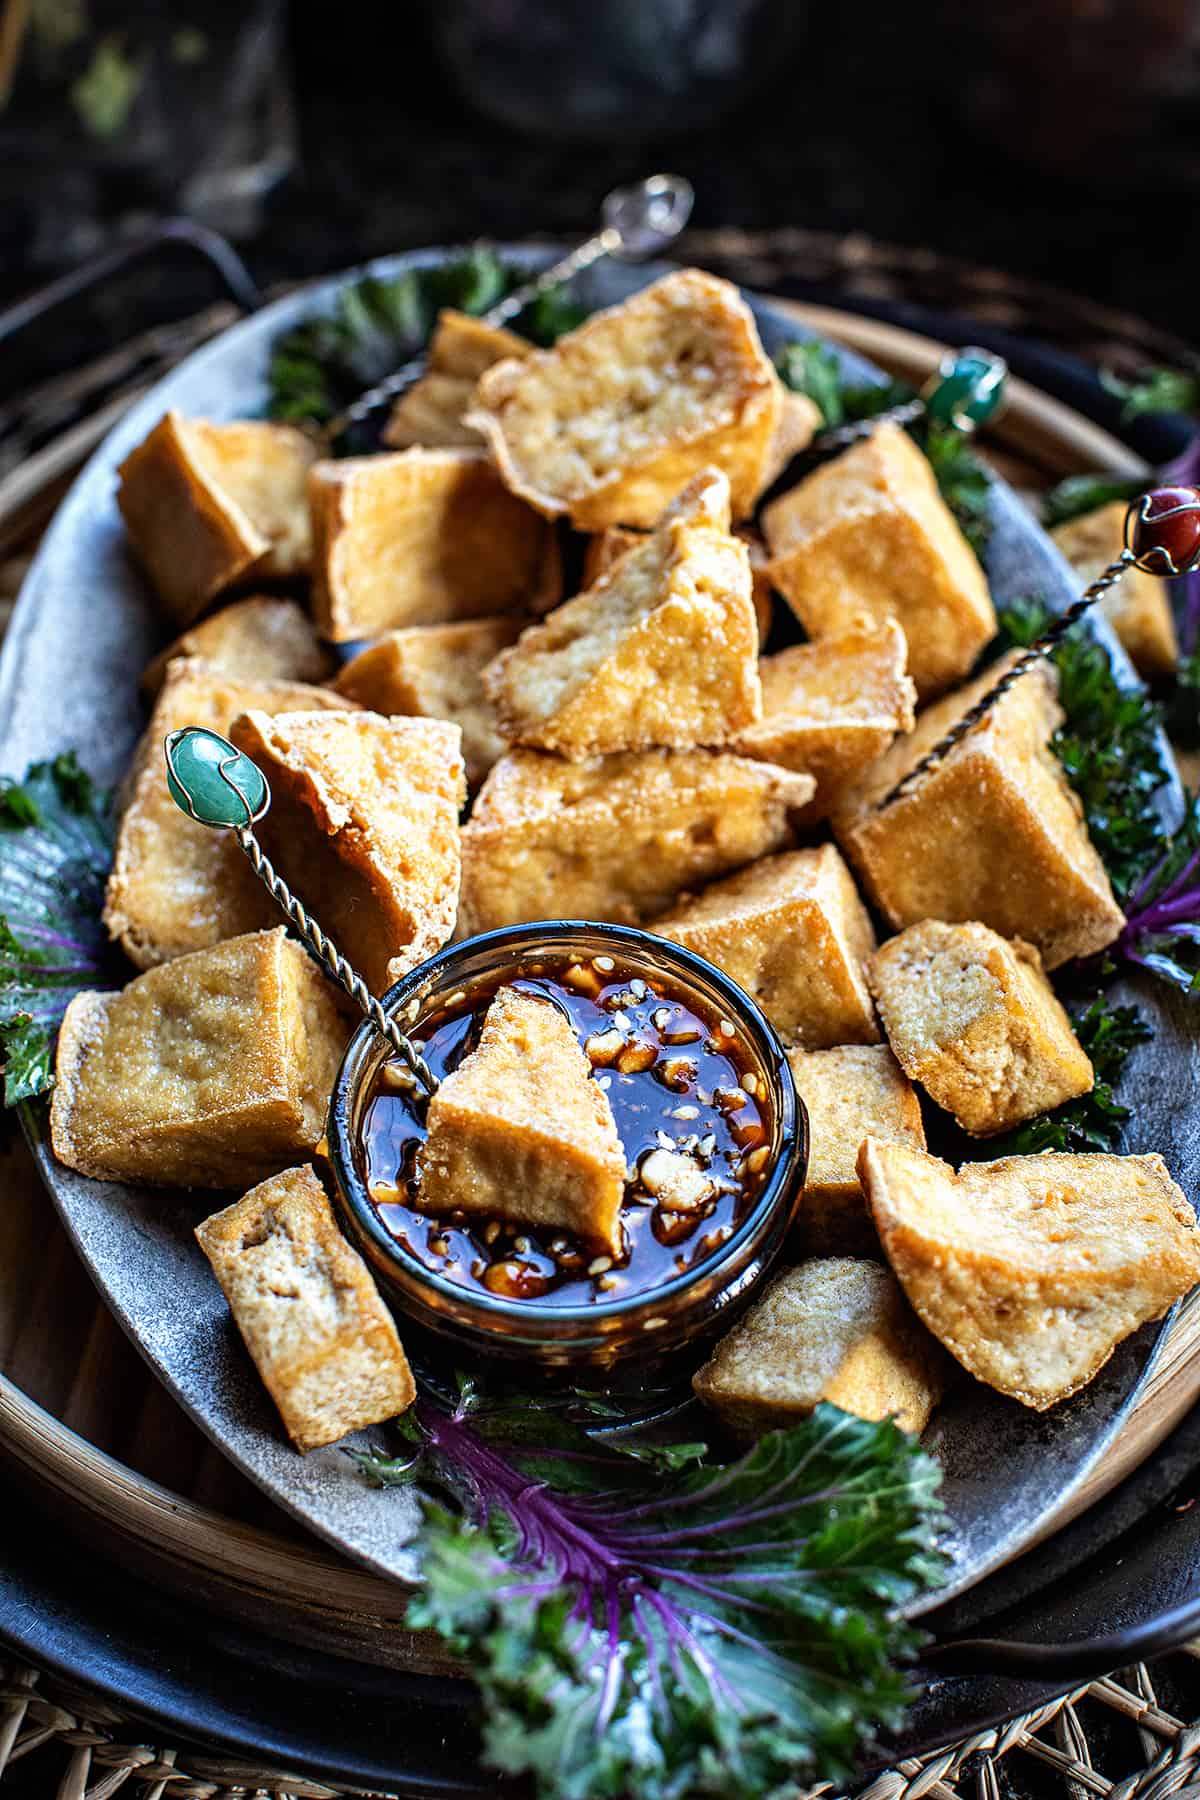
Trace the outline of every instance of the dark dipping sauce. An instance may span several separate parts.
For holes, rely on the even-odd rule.
[[[367,1187],[381,1221],[400,1246],[436,1274],[466,1289],[565,1307],[640,1295],[698,1267],[730,1238],[767,1181],[773,1123],[764,1075],[734,1023],[704,1009],[697,997],[662,977],[631,973],[609,956],[589,960],[537,958],[517,973],[457,993],[414,1025],[431,1071],[439,1082],[475,1048],[490,1001],[502,986],[544,997],[566,1013],[610,1102],[626,1158],[626,1183],[621,1215],[625,1253],[619,1260],[597,1254],[566,1232],[457,1212],[432,1217],[421,1212],[416,1156],[425,1135],[423,1111],[399,1062],[382,1065],[365,1106],[360,1154]],[[651,1162],[654,1152],[682,1153],[711,1186],[711,1192],[688,1210],[673,1209],[649,1190],[664,1161]]]

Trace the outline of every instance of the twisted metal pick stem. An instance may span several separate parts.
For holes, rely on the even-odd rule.
[[[362,977],[342,954],[279,875],[250,828],[244,826],[235,828],[236,841],[249,860],[254,872],[327,970],[387,1041],[427,1095],[435,1091],[437,1083],[425,1061],[379,1001],[370,991]]]
[[[824,431],[815,437],[811,447],[818,451],[841,449],[871,435],[882,422],[904,426],[920,418],[925,413],[925,402],[920,396],[879,413]]]
[[[481,315],[481,322],[494,328],[505,325],[544,293],[568,281],[598,260],[620,247],[621,235],[614,227],[605,227],[565,256],[516,288]],[[342,435],[349,427],[364,420],[383,404],[397,398],[420,378],[427,368],[427,353],[422,351],[361,395],[324,427],[324,438],[331,441]]]
[[[881,812],[904,795],[927,772],[946,757],[994,708],[999,701],[1032,666],[1050,653],[1075,625],[1137,559],[1127,547],[1091,584],[1079,598],[1059,616],[1033,644],[1027,647],[999,679],[893,787],[878,805]]]

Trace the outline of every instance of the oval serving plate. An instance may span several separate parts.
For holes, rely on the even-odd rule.
[[[114,497],[115,468],[168,407],[220,420],[262,412],[269,345],[279,330],[331,307],[340,288],[363,276],[435,264],[454,252],[433,250],[385,260],[318,284],[271,306],[197,352],[139,402],[97,450],[63,504],[29,574],[0,662],[0,759],[16,775],[32,760],[72,747],[102,783],[118,782],[144,721],[137,698],[137,675],[164,635],[126,551]],[[41,1171],[68,1230],[103,1295],[150,1365],[200,1426],[269,1495],[338,1548],[384,1574],[409,1583],[420,1575],[411,1545],[418,1517],[418,1499],[410,1491],[371,1489],[337,1446],[301,1458],[286,1444],[191,1231],[208,1209],[204,1197],[90,1181],[60,1167],[49,1152],[42,1110],[30,1109],[26,1119]],[[1090,1387],[1048,1414],[1037,1415],[975,1383],[964,1382],[945,1401],[926,1439],[944,1465],[951,1578],[935,1598],[941,1605],[1037,1541],[1066,1510],[1113,1445],[1160,1353],[1163,1328],[1151,1326],[1125,1342]],[[1194,1048],[1182,1008],[1152,990],[1138,996],[1157,1018],[1157,1034],[1129,1066],[1128,1089],[1142,1098],[1129,1147],[1161,1150],[1184,1189],[1193,1193],[1200,1154],[1191,1095]],[[997,481],[987,570],[998,602],[1036,591],[1057,609],[1076,597],[1077,584],[1061,557],[1011,492]],[[666,265],[606,265],[590,270],[577,284],[581,301],[593,308],[613,303],[666,271]],[[768,353],[804,333],[785,315],[750,297]],[[547,253],[504,246],[507,261],[537,267]],[[1097,627],[1125,678],[1135,680],[1123,654],[1102,625]],[[879,373],[860,358],[837,352],[860,381]]]

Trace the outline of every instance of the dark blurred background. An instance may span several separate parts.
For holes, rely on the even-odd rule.
[[[1196,0],[938,0],[907,6],[881,0],[452,0],[314,0],[119,4],[119,0],[0,0],[0,303],[167,212],[185,210],[235,235],[257,279],[269,286],[419,243],[585,232],[606,189],[658,166],[688,174],[697,189],[696,231],[847,234],[835,257],[842,269],[859,257],[869,299],[873,242],[907,247],[911,291],[935,306],[948,282],[946,257],[1074,291],[1194,339],[1195,222],[1200,194],[1200,3]],[[210,297],[202,273],[178,263],[150,269],[22,346],[18,368],[27,377]],[[816,290],[831,279],[818,245],[809,270]]]

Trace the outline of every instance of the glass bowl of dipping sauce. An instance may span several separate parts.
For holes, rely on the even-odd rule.
[[[730,978],[684,947],[628,926],[557,920],[505,928],[453,945],[403,978],[383,999],[439,1080],[452,1071],[477,1044],[485,1013],[500,987],[536,995],[564,1011],[610,1103],[626,1156],[621,1256],[598,1255],[568,1232],[461,1212],[435,1216],[422,1212],[418,1159],[425,1132],[421,1096],[380,1035],[364,1021],[349,1044],[333,1090],[326,1145],[344,1223],[400,1316],[438,1339],[442,1348],[569,1372],[644,1376],[686,1353],[697,1359],[749,1304],[782,1245],[798,1204],[808,1159],[808,1124],[780,1041],[760,1010]],[[681,1156],[702,1173],[700,1200],[678,1210],[670,1174]]]

